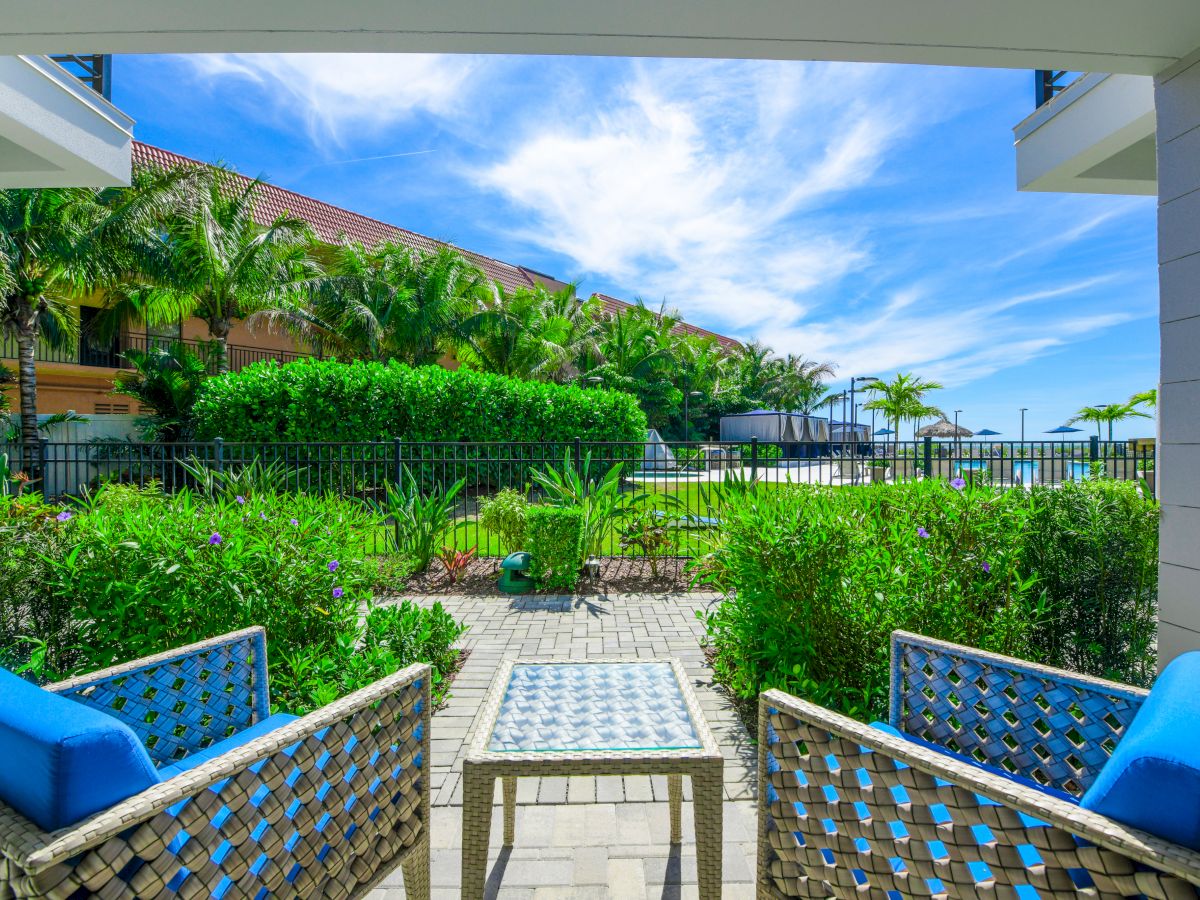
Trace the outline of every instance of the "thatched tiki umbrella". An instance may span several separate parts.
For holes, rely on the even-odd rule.
[[[960,439],[973,437],[974,433],[965,427],[954,424],[943,417],[936,422],[921,428],[916,432],[919,438],[929,437],[936,438],[953,438],[957,449]]]
[[[917,432],[917,437],[948,438],[960,439],[973,437],[974,433],[970,430],[962,426],[957,426],[943,417],[937,422],[920,428]]]

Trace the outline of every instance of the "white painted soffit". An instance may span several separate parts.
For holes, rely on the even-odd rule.
[[[133,120],[48,58],[36,56],[0,56],[0,188],[74,186],[101,187],[129,183]]]
[[[1151,195],[1157,193],[1154,90],[1151,77],[1090,73],[1083,75],[1014,128],[1018,189],[1026,191]]]
[[[322,0],[208,0],[198,3],[147,3],[142,0],[62,0],[52,3],[7,4],[0,53],[103,52],[174,52],[403,51],[825,59],[1155,74],[1200,45],[1200,2],[1196,0],[768,0],[494,0],[356,0],[347,4]]]

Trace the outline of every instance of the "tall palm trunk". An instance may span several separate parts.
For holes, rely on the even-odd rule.
[[[36,357],[37,335],[31,328],[22,327],[17,332],[18,356],[18,372],[21,422],[22,464],[31,477],[40,478],[37,449],[39,445],[39,436],[37,414]]]
[[[227,319],[212,319],[208,323],[210,337],[215,346],[217,354],[216,375],[226,374],[230,371],[228,355],[228,347],[227,343],[229,331],[231,330],[231,322]]]

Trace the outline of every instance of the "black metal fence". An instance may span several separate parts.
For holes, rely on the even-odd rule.
[[[692,555],[705,547],[705,538],[719,532],[727,479],[752,479],[768,485],[809,484],[849,486],[930,478],[967,481],[1003,487],[1049,485],[1100,477],[1138,482],[1144,491],[1154,492],[1154,447],[1143,443],[1103,442],[1094,438],[1083,442],[938,442],[933,440],[842,444],[726,442],[615,443],[611,442],[483,443],[390,441],[343,443],[232,443],[220,441],[163,444],[98,440],[86,443],[41,442],[37,447],[0,446],[14,472],[23,468],[38,479],[32,486],[52,498],[77,495],[111,481],[140,485],[156,482],[169,492],[197,484],[197,469],[232,476],[266,466],[273,485],[282,489],[335,494],[382,505],[389,485],[396,485],[410,471],[423,491],[442,490],[461,479],[465,482],[454,511],[454,542],[464,549],[474,546],[482,556],[501,552],[497,538],[478,525],[478,500],[508,486],[523,491],[534,504],[545,498],[534,477],[537,472],[566,472],[594,481],[619,464],[623,494],[644,496],[644,506],[674,531],[678,555]],[[611,555],[639,552],[618,526],[605,537],[604,552]],[[387,539],[387,529],[380,529],[380,544]]]

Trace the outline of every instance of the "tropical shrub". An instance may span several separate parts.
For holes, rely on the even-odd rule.
[[[194,408],[195,432],[201,441],[221,436],[227,441],[390,441],[503,442],[608,441],[643,442],[647,423],[634,398],[620,392],[527,381],[466,370],[450,371],[437,366],[409,367],[403,364],[304,360],[284,365],[269,361],[205,381]]]
[[[757,448],[757,458],[760,464],[776,464],[783,457],[783,449],[779,444],[769,443],[758,443]],[[739,448],[743,464],[748,466],[754,453],[754,446],[748,443],[743,443]]]
[[[583,561],[584,518],[582,510],[576,507],[534,506],[529,511],[527,522],[529,550],[531,557],[530,574],[541,589],[572,592],[577,584]]]
[[[526,537],[526,526],[529,504],[523,493],[511,488],[505,488],[493,496],[481,498],[478,504],[479,511],[478,520],[480,527],[497,535],[502,548],[509,553],[523,549]]]
[[[453,547],[444,547],[438,555],[439,562],[441,563],[451,585],[457,584],[460,579],[466,572],[477,551],[477,547],[471,547],[464,551]]]
[[[152,413],[138,417],[136,424],[142,429],[142,437],[147,441],[176,442],[188,437],[197,391],[207,376],[208,365],[182,343],[175,342],[169,348],[155,347],[145,350],[132,349],[125,351],[124,357],[133,367],[133,371],[123,371],[116,374],[112,393],[131,397]]]
[[[372,583],[377,571],[364,555],[364,537],[377,523],[362,504],[330,497],[264,493],[209,498],[184,489],[170,496],[156,490],[113,485],[57,517],[37,511],[35,521],[17,523],[26,540],[52,538],[33,556],[6,542],[0,549],[6,579],[26,578],[39,590],[18,626],[24,631],[36,675],[47,678],[96,669],[252,625],[266,626],[273,703],[292,712],[305,712],[419,659],[437,660],[436,690],[452,664],[452,645],[461,631],[441,610],[404,609],[385,613],[372,608]],[[58,626],[70,614],[67,628]]]
[[[773,491],[757,485],[723,485],[722,536],[697,571],[730,595],[706,619],[718,675],[741,697],[749,699],[766,687],[780,687],[854,715],[880,717],[886,712],[889,632],[898,628],[1137,684],[1147,684],[1154,676],[1157,591],[1157,507],[1131,484],[1104,480],[1006,491],[931,480],[851,489],[797,487]]]
[[[675,553],[679,545],[679,531],[673,527],[664,514],[652,508],[647,507],[639,511],[625,523],[619,544],[622,550],[637,549],[649,562],[653,579],[660,577],[659,564],[662,559]]]
[[[577,466],[573,465],[571,451],[567,450],[561,467],[548,465],[532,473],[532,479],[543,495],[542,502],[555,507],[579,509],[583,520],[583,552],[585,556],[603,555],[613,526],[635,512],[649,498],[646,493],[637,494],[623,491],[621,481],[622,463],[613,464],[602,476],[592,474],[593,457],[589,452]]]
[[[45,504],[37,493],[6,494],[2,487],[6,474],[0,471],[0,666],[21,671],[27,667],[59,673],[69,671],[78,659],[79,627],[73,616],[70,599],[58,596],[47,587],[53,583],[55,569],[53,560],[65,556],[70,550],[72,543],[67,524],[72,515],[70,511]]]
[[[1029,494],[1032,507],[1022,558],[1024,570],[1037,577],[1039,587],[1047,596],[1045,613],[1039,620],[1035,640],[1043,662],[1133,684],[1148,685],[1156,673],[1155,639],[1157,610],[1158,506],[1139,494],[1135,483],[1098,479],[1053,488],[1037,486]]]
[[[466,482],[462,478],[445,490],[435,487],[426,493],[422,492],[415,476],[406,467],[401,473],[399,483],[386,485],[386,501],[381,510],[392,519],[395,549],[412,560],[415,573],[424,572],[442,546],[445,535],[452,527],[456,498]]]
[[[1004,494],[968,487],[960,491],[939,481],[852,489],[802,486],[781,488],[742,484],[724,497],[722,538],[702,571],[729,595],[706,619],[716,672],[738,697],[750,699],[769,686],[785,689],[821,704],[864,718],[885,716],[889,681],[889,633],[899,628],[1016,655],[1028,655],[1039,607],[1036,592],[1020,566],[1021,538],[1031,511],[1022,491]]]

